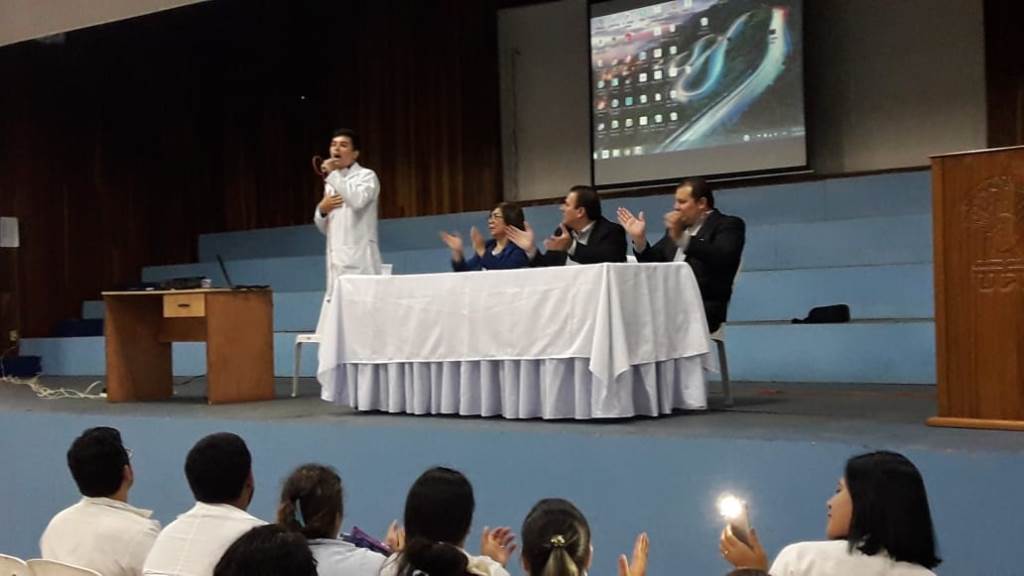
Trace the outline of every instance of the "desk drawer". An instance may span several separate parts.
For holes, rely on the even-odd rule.
[[[168,318],[193,317],[205,317],[205,294],[197,293],[191,293],[189,294],[167,294],[163,296],[163,317]]]

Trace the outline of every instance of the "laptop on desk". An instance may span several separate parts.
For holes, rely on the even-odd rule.
[[[218,253],[217,259],[221,271],[223,275],[228,288],[232,290],[265,290],[271,287],[268,285],[237,285],[233,284],[227,270],[226,266],[222,258]]]

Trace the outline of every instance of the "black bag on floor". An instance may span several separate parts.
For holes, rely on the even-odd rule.
[[[836,323],[844,323],[850,321],[850,310],[848,305],[843,304],[815,307],[810,310],[806,318],[802,319],[792,318],[792,324],[813,324]]]

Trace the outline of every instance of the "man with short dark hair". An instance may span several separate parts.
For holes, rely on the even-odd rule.
[[[691,267],[699,285],[710,332],[715,332],[726,319],[728,303],[731,298],[733,282],[738,269],[745,242],[745,222],[740,218],[723,214],[716,210],[713,192],[709,184],[701,177],[683,180],[676,188],[674,209],[663,216],[666,227],[665,236],[651,247],[646,240],[646,223],[643,212],[636,216],[622,206],[618,210],[618,219],[631,238],[638,262],[661,262],[686,261]]]
[[[509,226],[507,233],[509,239],[527,253],[531,266],[561,266],[569,263],[584,264],[607,262],[626,262],[626,243],[625,232],[621,226],[608,220],[602,216],[599,196],[593,188],[581,184],[572,187],[561,205],[562,221],[555,233],[544,241],[545,253],[540,253],[534,243],[534,233],[528,222],[523,230]]]
[[[67,464],[82,496],[79,502],[55,515],[39,540],[43,559],[54,560],[88,568],[107,576],[137,576],[142,574],[143,564],[160,530],[160,523],[150,518],[153,512],[133,507],[126,502],[134,479],[128,451],[123,445],[119,431],[108,426],[86,429],[72,444],[67,453]]]
[[[180,515],[160,533],[145,563],[144,574],[170,576],[210,576],[225,550],[240,536],[252,528],[267,523],[246,513],[254,492],[254,482],[251,469],[251,456],[245,443],[239,436],[229,433],[217,433],[202,438],[188,453],[184,472],[197,503],[191,510]]]

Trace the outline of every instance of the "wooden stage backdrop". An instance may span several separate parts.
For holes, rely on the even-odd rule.
[[[381,216],[386,218],[488,209],[501,197],[496,0],[359,0],[328,2],[217,0],[74,32],[52,41],[28,41],[0,49],[0,214],[20,217],[20,317],[24,336],[45,336],[56,321],[78,315],[81,302],[124,282],[137,280],[141,266],[193,261],[199,233],[308,223],[323,188],[309,166],[313,153],[324,154],[332,127],[354,126],[363,136],[362,160],[382,178]]]

